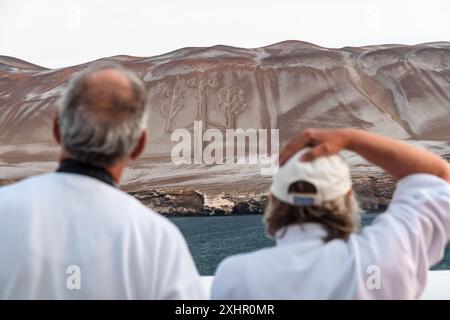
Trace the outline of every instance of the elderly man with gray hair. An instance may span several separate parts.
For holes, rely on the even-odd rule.
[[[73,79],[65,93],[58,116],[54,123],[54,136],[61,145],[60,164],[57,172],[32,177],[0,189],[0,299],[199,299],[206,298],[199,276],[186,244],[178,229],[167,219],[157,214],[117,188],[124,169],[129,161],[137,158],[142,152],[146,143],[146,91],[142,82],[133,74],[114,64],[97,64],[81,72]]]

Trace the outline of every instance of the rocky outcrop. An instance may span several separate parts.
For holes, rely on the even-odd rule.
[[[236,194],[225,193],[209,196],[198,191],[192,190],[167,190],[163,191],[151,190],[146,191],[141,191],[131,192],[129,193],[147,206],[162,214],[175,216],[223,215],[263,214],[268,203],[268,198],[267,194],[254,194],[250,193]],[[386,209],[391,199],[395,186],[395,181],[392,177],[382,174],[367,176],[353,176],[353,189],[356,194],[359,203],[362,210],[369,211],[378,211]]]
[[[378,211],[386,209],[392,197],[395,187],[396,181],[390,176],[382,174],[375,174],[377,175],[355,176],[353,178],[353,189],[356,195],[359,204],[362,210],[367,211]]]
[[[217,194],[213,196],[206,195],[194,190],[170,190],[162,191],[150,190],[146,191],[130,192],[130,194],[147,206],[164,215],[179,216],[217,215],[232,215],[255,214],[262,214],[267,204],[268,198],[265,194],[258,195],[246,193],[241,195],[229,194]]]

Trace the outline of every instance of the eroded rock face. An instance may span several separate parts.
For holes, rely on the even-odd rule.
[[[391,176],[380,174],[374,174],[376,175],[358,176],[353,176],[353,188],[361,208],[366,211],[377,211],[386,209],[392,197],[395,187],[396,182]]]
[[[203,215],[233,215],[256,214],[263,214],[269,200],[267,195],[262,194],[258,195],[250,193],[245,193],[236,195],[227,193],[213,194],[203,194],[194,190],[166,190],[162,191],[151,190],[145,191],[130,192],[130,194],[147,206],[164,215],[188,216]]]
[[[148,122],[150,140],[145,155],[126,172],[122,187],[150,205],[165,213],[225,213],[258,212],[262,210],[260,197],[267,193],[271,177],[260,175],[260,166],[229,164],[220,165],[196,164],[174,165],[169,157],[175,142],[171,141],[171,134],[181,127],[192,131],[195,120],[203,122],[203,129],[218,129],[221,133],[228,129],[278,129],[281,146],[300,130],[307,127],[354,127],[409,141],[421,145],[442,155],[449,154],[450,124],[450,42],[441,42],[411,46],[391,45],[329,49],[298,41],[287,41],[262,48],[246,49],[223,46],[204,48],[185,48],[159,56],[146,58],[121,56],[102,59],[120,63],[136,72],[145,82],[149,92],[151,115]],[[88,64],[53,70],[47,69],[11,57],[0,57],[0,181],[11,182],[33,174],[55,170],[58,149],[51,136],[51,126],[57,102],[70,76]],[[388,203],[394,184],[387,178],[380,178],[367,163],[356,157],[350,157],[356,189],[364,208],[380,209]],[[226,194],[244,197],[243,201],[230,197],[221,197]]]
[[[193,190],[166,190],[162,191],[150,190],[148,191],[141,191],[131,192],[131,194],[143,203],[156,211],[166,215],[190,216],[193,215],[232,215],[255,214],[263,214],[268,204],[268,196],[265,194],[256,194],[249,192],[236,194],[224,193],[210,195]],[[395,180],[390,176],[383,174],[377,174],[368,176],[353,176],[353,190],[355,193],[361,209],[365,211],[380,211],[386,209],[391,199],[395,186]]]

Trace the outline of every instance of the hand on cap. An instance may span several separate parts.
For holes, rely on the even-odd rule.
[[[291,140],[283,149],[279,158],[280,167],[291,158],[296,153],[304,147],[311,147],[311,150],[304,154],[301,159],[303,161],[311,161],[321,156],[332,155],[337,153],[343,149],[345,149],[348,143],[348,137],[346,129],[329,130],[327,129],[306,129]]]

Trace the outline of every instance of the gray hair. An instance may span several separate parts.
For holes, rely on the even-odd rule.
[[[71,81],[60,103],[59,118],[59,124],[62,144],[72,159],[98,166],[109,166],[127,156],[136,145],[145,127],[147,112],[147,95],[143,82],[132,73],[119,65],[110,63],[97,63],[78,73]],[[118,71],[129,84],[130,90],[113,81],[93,82],[91,77],[96,73],[105,70],[111,70]]]

